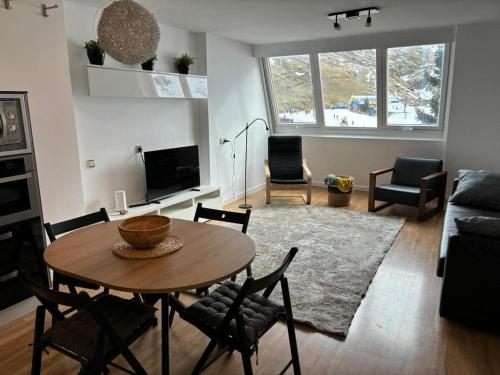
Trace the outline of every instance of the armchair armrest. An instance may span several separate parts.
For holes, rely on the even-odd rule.
[[[440,188],[442,190],[445,186],[446,181],[447,177],[447,171],[443,171],[441,172],[437,172],[424,177],[420,180],[420,183],[421,189],[426,189],[430,183],[437,180],[441,180],[442,182]]]
[[[447,171],[443,171],[441,172],[437,172],[430,175],[426,176],[421,179],[422,181],[426,181],[429,182],[436,179],[442,178],[446,176],[447,176]]]
[[[270,169],[269,167],[269,163],[267,159],[265,160],[264,161],[264,168],[266,179],[266,181],[270,181],[271,177]]]
[[[312,175],[309,168],[308,168],[307,164],[306,159],[303,159],[303,168],[305,175],[306,173],[306,178],[308,182],[308,183],[312,181]]]
[[[379,175],[388,173],[393,171],[395,169],[391,167],[392,168],[387,168],[374,171],[370,172],[370,176],[377,176]]]

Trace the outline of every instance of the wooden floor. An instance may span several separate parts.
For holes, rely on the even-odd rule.
[[[500,336],[482,332],[439,318],[438,305],[441,281],[435,274],[436,254],[440,237],[442,217],[437,216],[422,224],[410,217],[380,267],[355,317],[346,340],[342,340],[301,327],[297,327],[302,374],[370,374],[393,375],[412,374],[500,374]],[[28,345],[32,340],[34,314],[30,314],[0,328],[0,374],[28,374],[30,370],[31,351]],[[177,318],[171,331],[171,374],[189,374],[207,342],[204,336]],[[277,374],[290,356],[285,326],[276,325],[261,341],[259,348],[259,365],[254,367],[254,374]],[[155,328],[133,345],[132,349],[150,374],[160,374],[160,328]],[[76,374],[79,370],[74,361],[52,352],[43,356],[42,369],[43,374]],[[207,375],[241,374],[242,370],[239,354],[235,353],[221,358],[205,371]],[[368,194],[359,192],[354,194],[350,210],[366,210]],[[326,205],[325,189],[315,188],[313,195],[313,205]],[[256,208],[264,205],[265,193],[260,191],[249,196],[249,200]],[[273,198],[273,202],[286,202],[302,204],[300,198]],[[389,209],[384,214],[415,213],[397,208],[394,212]],[[194,298],[183,295],[183,301],[188,303]],[[228,206],[229,210],[237,208],[238,203]]]

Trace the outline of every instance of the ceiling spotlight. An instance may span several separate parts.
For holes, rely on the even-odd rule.
[[[367,27],[371,27],[372,23],[371,12],[371,10],[368,10],[368,14],[365,25]]]
[[[334,29],[338,31],[342,30],[341,29],[341,25],[338,22],[338,16],[335,16]]]

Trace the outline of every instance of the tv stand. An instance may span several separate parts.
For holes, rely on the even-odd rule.
[[[157,214],[187,220],[193,220],[197,204],[201,202],[204,207],[218,209],[222,209],[222,200],[219,187],[211,186],[200,186],[197,190],[193,189],[175,194],[167,198],[155,201],[144,202],[130,205],[128,209],[128,213],[124,215],[117,213],[109,215],[111,220],[121,220],[131,217],[149,214]]]

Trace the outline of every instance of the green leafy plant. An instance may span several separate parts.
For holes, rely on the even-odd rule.
[[[176,66],[183,64],[189,66],[193,64],[195,60],[194,57],[190,56],[190,55],[186,53],[180,56],[176,57],[175,56],[174,62]]]
[[[87,42],[86,41],[84,47],[86,51],[99,50],[102,54],[104,51],[99,42],[100,41],[95,40],[91,40]]]

